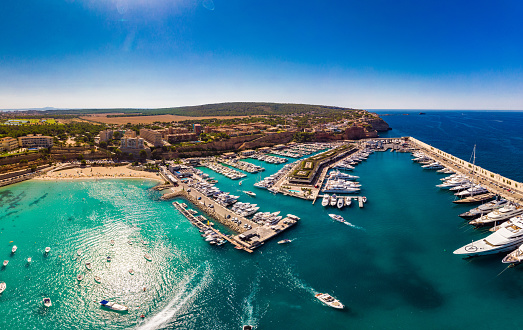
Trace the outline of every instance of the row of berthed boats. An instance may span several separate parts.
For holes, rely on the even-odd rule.
[[[456,250],[452,253],[459,255],[464,255],[470,257],[510,252],[502,259],[502,263],[515,264],[523,263],[523,206],[502,198],[498,197],[459,215],[462,218],[468,221],[468,224],[478,227],[487,226],[492,226],[489,230],[490,234],[485,238],[471,242]],[[484,187],[473,182],[470,178],[465,175],[455,173],[441,179],[444,182],[436,186],[451,191],[458,197],[481,196],[489,197],[488,190]],[[424,168],[437,169],[444,173],[450,173],[450,170],[445,171],[444,166],[439,166],[429,157],[422,153],[416,153],[413,161],[421,163],[425,163]]]
[[[360,191],[361,184],[352,181],[359,178],[358,176],[352,175],[335,170],[329,173],[326,179],[325,185],[322,190],[325,193],[356,193]]]
[[[229,178],[230,179],[235,180],[246,177],[246,174],[238,171],[231,168],[215,162],[206,162],[202,164],[202,165],[212,170]]]
[[[255,187],[270,190],[276,182],[290,171],[298,162],[298,161],[293,162],[288,164],[285,164],[282,168],[275,173],[266,177],[260,181],[256,182],[254,185]]]
[[[254,154],[250,156],[251,158],[260,160],[270,164],[282,164],[287,162],[289,160],[286,158],[273,156],[265,154]]]
[[[186,203],[173,202],[173,204],[192,224],[198,228],[201,235],[205,241],[212,245],[220,246],[226,243],[226,241],[218,232],[218,231],[212,228],[214,224],[207,219],[202,215],[196,215],[198,211],[186,208],[188,207]]]
[[[324,194],[322,198],[322,206],[325,207],[329,206],[336,207],[339,209],[341,209],[346,206],[348,207],[351,206],[353,198],[357,199],[360,208],[362,208],[365,202],[366,204],[367,200],[368,199],[364,196],[357,197],[343,196],[336,196],[338,195],[334,194],[331,196],[327,194]]]
[[[300,158],[306,155],[309,155],[316,152],[334,147],[336,144],[328,143],[313,143],[311,144],[295,144],[280,150],[272,150],[271,153],[277,155],[285,157],[296,158]]]
[[[375,151],[371,149],[365,149],[349,156],[334,164],[333,168],[336,169],[341,170],[345,170],[349,171],[354,169],[354,165],[355,166],[362,161],[366,160],[370,154],[371,154]]]
[[[260,172],[265,170],[266,169],[260,166],[247,162],[235,159],[224,159],[221,161],[225,164],[249,173],[255,173]]]

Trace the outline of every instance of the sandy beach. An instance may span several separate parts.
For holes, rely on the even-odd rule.
[[[160,175],[155,172],[137,171],[124,166],[118,166],[116,167],[99,167],[73,168],[55,171],[51,171],[41,176],[35,177],[36,180],[63,180],[86,179],[113,179],[118,178],[135,179],[139,178],[156,180],[160,182],[164,181]]]

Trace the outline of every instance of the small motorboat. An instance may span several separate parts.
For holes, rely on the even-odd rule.
[[[31,263],[32,262],[32,258],[30,257],[27,258],[27,263]]]
[[[6,283],[4,282],[0,282],[0,294],[3,293],[6,288]]]
[[[338,199],[337,202],[337,208],[339,209],[343,208],[344,204],[345,204],[344,202],[344,198],[342,197]]]
[[[90,262],[86,262],[85,265],[88,270],[91,270],[92,268],[92,264]]]
[[[3,264],[4,267],[8,265],[9,261],[10,260],[5,260],[4,259]]]
[[[127,306],[119,304],[114,302],[110,302],[106,300],[102,300],[100,303],[102,307],[104,307],[110,309],[114,311],[121,312],[126,312],[130,309]]]
[[[146,253],[145,252],[144,258],[148,261],[152,261],[152,256],[150,254]]]
[[[129,273],[132,275],[134,275],[134,270],[133,269],[129,269]]]
[[[50,247],[46,247],[45,250],[45,252],[46,254],[50,252],[51,248]]]
[[[253,327],[250,325],[244,325],[243,328],[243,330],[253,330]]]
[[[46,307],[51,307],[52,305],[51,299],[47,297],[45,298],[43,298],[43,305]]]
[[[148,245],[148,241],[144,240],[143,240],[140,242],[144,245]]]
[[[111,262],[111,257],[109,256],[107,256],[107,262]]]
[[[277,244],[285,244],[290,243],[293,241],[289,239],[285,239],[277,242],[279,243]]]
[[[115,242],[114,240],[111,240],[110,243],[111,246],[114,246]]]
[[[80,256],[82,255],[83,251],[81,250],[77,250],[77,255]]]
[[[132,242],[132,241],[129,240],[128,243],[130,245],[134,244]]]
[[[319,293],[315,295],[315,297],[328,306],[331,307],[338,309],[343,309],[344,307],[344,305],[338,300],[334,298],[328,294],[324,293]]]
[[[352,198],[351,198],[347,196],[345,198],[345,206],[350,206],[352,203]]]
[[[80,281],[82,281],[84,277],[83,274],[78,274],[77,276],[77,280]]]
[[[244,193],[252,197],[256,197],[256,194],[254,192],[250,191],[243,191]]]
[[[15,254],[14,253],[16,252],[17,248],[17,247],[15,244],[12,248],[11,253]]]
[[[98,276],[94,276],[94,278],[95,282],[100,283],[101,283],[101,278]]]

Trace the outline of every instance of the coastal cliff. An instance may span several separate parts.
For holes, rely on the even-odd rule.
[[[373,129],[377,131],[378,132],[384,132],[390,130],[392,130],[391,129],[388,124],[382,118],[378,117],[376,118],[371,120],[367,120],[367,123],[371,125]]]

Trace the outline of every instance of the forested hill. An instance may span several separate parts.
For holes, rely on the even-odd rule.
[[[228,116],[251,115],[283,115],[301,113],[307,113],[313,111],[323,113],[354,110],[354,109],[329,106],[298,104],[270,103],[244,102],[236,102],[232,103],[225,103],[180,107],[152,109],[86,109],[64,110],[51,110],[43,111],[42,114],[52,115],[67,114],[80,115],[85,114],[108,113],[123,113],[127,115],[144,116],[166,114],[190,116]]]

